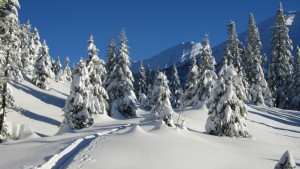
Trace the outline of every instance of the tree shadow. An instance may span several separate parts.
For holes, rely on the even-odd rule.
[[[26,116],[26,117],[39,121],[44,122],[49,124],[54,125],[59,127],[61,123],[61,122],[58,121],[54,119],[41,115],[31,112],[27,110],[23,110],[25,111],[22,111],[22,115]]]
[[[22,84],[13,84],[13,86],[17,89],[24,91],[24,92],[34,96],[35,97],[39,99],[43,102],[62,108],[64,107],[65,103],[65,99],[55,96],[39,91],[28,86],[26,86]]]
[[[296,112],[280,110],[278,108],[278,111],[273,111],[266,108],[259,107],[250,105],[250,107],[251,107],[257,110],[267,113],[268,114],[264,114],[259,112],[249,111],[250,113],[258,115],[275,121],[281,123],[293,126],[300,127],[300,113]]]
[[[253,120],[249,120],[249,121],[259,124],[272,128],[278,130],[287,131],[296,133],[300,133],[300,131],[288,129],[277,127],[272,126],[264,123],[262,122],[258,122]]]
[[[283,136],[297,139],[300,139],[300,137],[293,136],[281,134],[280,133],[270,132],[270,133]]]

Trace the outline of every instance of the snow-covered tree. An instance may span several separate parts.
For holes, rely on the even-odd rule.
[[[287,102],[288,98],[287,93],[289,84],[291,81],[291,77],[293,69],[293,58],[291,54],[292,46],[292,40],[290,39],[288,34],[289,30],[286,25],[286,18],[283,11],[282,4],[280,3],[279,9],[276,16],[276,22],[272,29],[272,37],[270,45],[271,52],[271,56],[268,75],[268,83],[273,96],[275,100],[275,106],[280,108],[284,108],[287,106]]]
[[[64,75],[64,79],[67,81],[72,81],[72,72],[70,67],[69,66],[70,61],[68,55],[65,59],[65,67],[63,71]]]
[[[50,78],[54,76],[54,74],[51,69],[52,64],[51,61],[49,53],[49,49],[45,40],[44,41],[40,51],[39,56],[36,61],[34,69],[33,82],[36,85],[41,88],[46,90],[50,90],[51,88],[50,82]]]
[[[31,31],[31,26],[29,22],[29,20],[26,24],[22,24],[19,36],[21,41],[21,54],[23,69],[24,72],[28,74],[32,75],[34,67],[33,66],[33,60],[30,54],[30,46],[31,34],[30,29]]]
[[[249,92],[251,97],[251,101],[257,105],[260,105],[273,106],[273,99],[267,83],[265,79],[263,69],[261,66],[264,60],[264,56],[261,51],[262,47],[262,45],[259,34],[258,29],[255,22],[253,14],[249,13],[249,18],[248,33],[246,37],[247,44],[246,53],[245,53],[247,60],[247,69],[246,73],[247,75],[250,88]]]
[[[18,37],[17,37],[19,29],[18,20],[18,14],[17,10],[20,6],[19,7],[19,2],[16,0],[14,1],[5,1],[0,8],[0,91],[1,95],[0,100],[0,142],[5,141],[3,140],[11,139],[11,134],[9,130],[9,126],[7,124],[6,116],[8,109],[12,109],[16,110],[17,108],[15,104],[13,99],[12,90],[10,86],[11,81],[17,81],[22,77],[16,77],[20,73],[19,68],[21,60],[19,60],[20,42]]]
[[[55,76],[55,81],[64,81],[63,75],[62,66],[60,59],[60,57],[58,56],[55,62],[53,67],[53,71]]]
[[[145,73],[146,77],[147,91],[147,96],[150,92],[151,94],[153,82],[154,81],[152,75],[152,70],[149,64],[148,63],[146,69]]]
[[[167,125],[167,126],[174,127],[174,123],[172,117],[174,110],[173,111],[169,98],[170,100],[170,91],[168,86],[168,82],[167,78],[164,73],[160,72],[158,72],[157,78],[156,78],[151,95],[152,100],[153,98],[154,104],[152,108],[152,112],[156,115],[159,120]]]
[[[20,7],[19,2],[17,0],[13,1],[6,1],[4,7],[0,9],[1,11],[0,20],[1,32],[0,32],[2,44],[6,48],[2,49],[4,53],[0,59],[0,63],[7,65],[6,61],[8,61],[8,76],[15,82],[20,82],[23,78],[23,77],[20,70],[23,66],[22,67],[21,54],[21,42],[18,36],[19,36],[20,32],[20,27],[18,19],[18,10]]]
[[[286,151],[282,156],[281,158],[276,165],[274,169],[296,169],[297,167],[296,163],[295,162],[292,154],[288,151]]]
[[[245,137],[249,136],[248,130],[246,124],[245,119],[247,115],[247,111],[243,101],[238,98],[235,93],[233,85],[234,77],[237,76],[237,73],[231,64],[228,66],[226,61],[220,71],[219,78],[216,82],[212,91],[209,99],[207,103],[207,107],[209,110],[209,116],[207,120],[205,128],[208,133],[213,135],[235,137]]]
[[[112,37],[109,43],[109,45],[107,53],[107,58],[106,69],[108,73],[111,72],[112,72],[113,68],[114,70],[116,55],[116,46],[115,39]]]
[[[90,79],[90,82],[93,87],[93,92],[95,96],[94,100],[98,100],[97,101],[99,105],[100,106],[98,110],[99,110],[98,114],[107,114],[107,109],[108,105],[107,100],[108,100],[108,96],[107,92],[103,86],[103,82],[102,81],[104,77],[106,74],[105,62],[101,59],[100,59],[98,55],[98,51],[99,51],[94,43],[94,40],[92,35],[88,41],[89,44],[87,48],[88,52],[87,68]]]
[[[198,80],[198,76],[199,72],[198,71],[198,67],[196,64],[196,60],[195,56],[192,56],[191,58],[190,65],[191,63],[187,79],[185,86],[184,99],[184,103],[182,103],[186,106],[193,106],[197,105],[199,99],[197,93],[198,85],[199,81]]]
[[[173,108],[178,108],[180,107],[182,103],[180,102],[181,100],[182,95],[183,97],[183,91],[181,87],[179,78],[177,68],[175,64],[174,64],[172,73],[170,85],[168,86],[170,86],[171,96],[170,100]]]
[[[208,36],[206,34],[206,37],[203,43],[203,48],[201,48],[201,55],[199,63],[199,72],[198,76],[199,82],[197,92],[198,98],[201,100],[207,100],[209,97],[212,89],[216,80],[217,80],[217,76],[215,72],[215,68],[216,62],[214,57],[213,57],[211,48],[209,42]]]
[[[228,34],[227,45],[224,52],[224,60],[227,60],[228,65],[232,64],[239,76],[239,79],[235,79],[241,82],[237,82],[241,84],[238,85],[242,85],[243,90],[241,90],[241,93],[236,93],[239,98],[243,100],[248,100],[249,98],[249,85],[247,81],[247,77],[245,75],[245,71],[244,67],[246,64],[246,59],[244,53],[244,47],[243,45],[238,38],[238,35],[236,30],[235,23],[231,20],[228,26]]]
[[[37,28],[34,28],[34,29],[31,36],[30,43],[29,51],[30,53],[30,58],[32,58],[33,62],[33,66],[35,62],[39,56],[39,52],[41,49],[42,45],[40,39],[39,33]]]
[[[143,63],[144,62],[140,61],[139,71],[138,84],[139,89],[138,94],[139,97],[142,94],[146,94],[147,92],[146,75],[145,70],[143,64]]]
[[[82,61],[78,62],[78,67],[74,70],[73,79],[71,85],[70,95],[68,97],[66,101],[65,105],[63,109],[65,118],[63,122],[63,123],[68,125],[72,128],[76,129],[80,129],[85,128],[90,126],[94,123],[93,119],[92,114],[94,114],[95,107],[91,101],[91,98],[92,94],[90,89],[91,87],[88,71],[86,67],[86,64]]]
[[[111,106],[111,116],[118,116],[117,114],[121,113],[123,116],[130,117],[136,116],[136,97],[134,91],[133,85],[134,79],[131,72],[130,68],[129,53],[127,44],[127,40],[124,29],[121,31],[120,40],[120,44],[118,53],[115,60],[116,64],[110,75],[111,80],[107,87],[107,90],[109,94]]]
[[[293,77],[288,91],[288,96],[291,101],[290,101],[288,106],[289,106],[290,109],[299,110],[300,110],[300,49],[297,45],[296,53],[296,57],[294,67],[295,68],[293,73]]]

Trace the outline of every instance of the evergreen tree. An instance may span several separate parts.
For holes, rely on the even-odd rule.
[[[39,51],[40,51],[42,46],[41,43],[39,33],[37,28],[34,28],[33,32],[31,36],[30,43],[29,51],[30,55],[30,59],[31,57],[33,61],[33,66],[39,56]]]
[[[296,54],[295,64],[295,69],[293,73],[293,77],[289,88],[288,94],[289,98],[291,101],[289,104],[289,108],[292,109],[296,110],[300,110],[300,49],[297,45]]]
[[[33,71],[33,61],[30,54],[30,42],[31,34],[30,29],[31,31],[31,26],[29,22],[29,20],[26,24],[22,24],[19,36],[21,40],[21,54],[23,69],[25,73],[32,75]]]
[[[201,100],[207,100],[209,97],[214,84],[217,78],[217,76],[215,72],[215,67],[216,63],[215,59],[212,55],[212,51],[210,46],[208,37],[206,34],[206,37],[203,43],[203,47],[201,50],[201,55],[199,63],[199,76],[198,74],[199,83],[197,91],[198,98]]]
[[[275,167],[275,169],[296,169],[297,167],[297,166],[294,159],[292,154],[288,151],[286,151],[282,156],[280,160],[278,162]]]
[[[54,72],[55,77],[55,81],[64,81],[62,70],[62,66],[60,61],[60,57],[58,56],[54,64],[53,72]]]
[[[51,88],[50,82],[50,78],[54,76],[54,74],[51,69],[51,65],[52,66],[50,57],[49,53],[49,49],[47,45],[45,40],[44,40],[38,57],[35,65],[33,79],[33,83],[39,87],[45,90],[50,90]]]
[[[94,96],[96,96],[92,99],[95,100],[100,107],[96,110],[100,110],[99,111],[95,113],[102,114],[107,114],[107,104],[108,96],[107,92],[103,86],[102,80],[106,74],[105,62],[101,59],[100,59],[98,55],[98,51],[99,51],[94,43],[94,40],[92,35],[88,41],[89,45],[87,48],[88,52],[88,55],[87,66],[89,77],[90,75],[90,82],[93,87],[93,92]]]
[[[275,100],[275,106],[281,108],[285,108],[287,105],[288,96],[287,92],[289,91],[288,87],[291,81],[291,76],[293,69],[293,58],[291,54],[292,46],[292,41],[289,37],[288,33],[289,31],[286,25],[286,18],[283,11],[282,5],[280,2],[280,6],[276,16],[276,22],[272,29],[272,37],[270,46],[271,52],[271,58],[269,68],[268,83],[273,96]]]
[[[157,78],[156,78],[151,95],[151,98],[153,98],[154,104],[152,110],[153,113],[157,115],[157,117],[160,121],[164,123],[168,126],[173,127],[175,126],[173,122],[172,115],[174,111],[171,106],[170,100],[170,91],[168,86],[168,82],[167,78],[164,73],[160,72],[158,72]]]
[[[250,88],[251,101],[255,103],[256,105],[260,105],[273,106],[273,101],[270,90],[269,91],[268,85],[265,79],[262,67],[261,66],[263,62],[264,58],[264,56],[261,51],[262,47],[262,46],[257,26],[256,25],[253,14],[249,13],[249,18],[248,33],[246,38],[247,44],[246,52],[247,64],[247,75]]]
[[[143,93],[144,94],[148,93],[147,92],[146,83],[146,75],[145,70],[143,64],[142,60],[141,62],[140,60],[139,73],[139,77],[138,82],[139,90],[138,95],[141,96],[139,95]]]
[[[249,136],[246,125],[245,120],[247,115],[247,111],[243,101],[238,98],[235,93],[233,85],[234,77],[237,76],[237,72],[235,70],[232,65],[227,65],[226,60],[220,72],[219,77],[213,89],[209,99],[207,103],[207,107],[209,110],[209,116],[207,120],[205,128],[208,133],[213,135],[235,137],[245,137]]]
[[[147,91],[147,96],[150,92],[151,94],[153,82],[152,74],[152,71],[150,66],[148,63],[147,65],[145,74],[146,76]]]
[[[118,53],[115,60],[116,61],[116,65],[115,65],[113,70],[110,75],[111,79],[110,83],[108,85],[107,90],[109,94],[111,105],[111,116],[117,116],[120,112],[123,116],[130,117],[136,116],[136,97],[133,91],[134,91],[133,84],[134,80],[130,68],[129,53],[127,44],[127,40],[124,29],[121,31],[120,40],[120,44]]]
[[[4,51],[4,55],[0,58],[1,59],[0,63],[4,64],[4,65],[8,66],[8,74],[9,78],[18,83],[19,82],[23,79],[23,77],[21,73],[20,68],[22,68],[21,55],[21,42],[18,36],[19,36],[20,32],[20,27],[18,19],[18,10],[20,7],[18,0],[14,0],[16,1],[9,1],[5,2],[5,4],[3,8],[2,7],[0,13],[1,39],[2,43],[5,47],[6,48],[2,49]],[[8,61],[8,63],[5,62]]]
[[[69,66],[70,61],[68,55],[65,60],[65,67],[63,73],[64,71],[64,77],[66,81],[72,81],[72,72],[70,67]]]
[[[107,53],[107,59],[106,68],[107,72],[112,72],[116,63],[115,64],[116,54],[116,46],[115,39],[112,37],[109,43],[109,45]],[[108,82],[107,82],[108,84],[110,83]]]
[[[92,95],[90,90],[91,86],[87,68],[86,69],[86,64],[82,61],[78,62],[78,67],[74,70],[73,79],[71,85],[70,95],[68,97],[66,101],[65,105],[63,109],[65,118],[63,122],[64,124],[68,125],[72,128],[76,129],[80,129],[85,128],[90,126],[94,123],[93,120],[92,114],[95,113],[91,110],[95,110],[90,101]]]
[[[174,63],[173,70],[171,78],[170,86],[171,96],[170,100],[173,108],[178,108],[183,104],[179,101],[181,101],[181,98],[183,94],[183,92],[180,85],[180,82],[177,69],[175,64]]]
[[[1,95],[0,100],[0,113],[1,111],[0,118],[0,142],[5,141],[3,140],[11,139],[11,133],[8,125],[7,124],[6,116],[9,109],[17,110],[18,109],[15,104],[10,85],[13,79],[14,81],[18,80],[15,73],[17,73],[18,77],[18,65],[19,65],[17,61],[18,57],[19,44],[20,42],[17,36],[19,31],[18,26],[18,14],[17,10],[20,6],[18,0],[14,1],[7,1],[3,2],[2,6],[0,6],[0,63],[0,91]]]
[[[185,85],[184,102],[183,104],[186,106],[195,106],[198,102],[199,99],[197,93],[198,84],[199,82],[197,78],[199,72],[198,71],[198,67],[196,64],[196,60],[195,56],[192,56],[191,58],[191,62],[190,69],[188,75],[188,77]]]

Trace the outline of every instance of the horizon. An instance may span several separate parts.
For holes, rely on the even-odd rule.
[[[228,2],[223,2],[219,0],[215,0],[204,3],[208,8],[201,8],[202,1],[189,0],[184,2],[177,0],[170,4],[166,2],[141,0],[143,1],[134,0],[126,2],[116,0],[112,1],[105,0],[101,1],[89,1],[95,5],[90,5],[90,3],[74,2],[67,0],[62,2],[57,0],[47,1],[36,1],[29,3],[20,0],[21,9],[19,11],[20,23],[26,23],[28,19],[34,28],[36,26],[40,34],[41,40],[46,39],[49,46],[51,57],[55,59],[60,56],[63,65],[65,56],[70,56],[71,64],[79,61],[80,57],[87,58],[87,41],[92,34],[97,47],[100,51],[98,56],[106,61],[106,53],[110,36],[114,36],[118,45],[118,37],[122,28],[125,29],[128,40],[130,56],[132,62],[150,58],[169,48],[184,42],[200,42],[203,40],[205,33],[209,34],[210,41],[212,47],[217,45],[225,41],[227,37],[227,30],[226,26],[230,20],[235,21],[237,28],[239,34],[247,30],[248,22],[248,13],[253,13],[257,24],[276,15],[280,0],[268,0],[261,2],[258,0],[250,2],[243,2],[235,0]],[[282,1],[284,11],[300,11],[300,2],[296,0]],[[219,12],[210,13],[212,10],[215,10]],[[232,8],[236,10],[228,10]],[[180,9],[184,9],[182,13]],[[224,11],[228,12],[224,15]]]

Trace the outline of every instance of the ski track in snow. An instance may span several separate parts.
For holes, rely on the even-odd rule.
[[[92,148],[96,146],[101,142],[101,138],[106,135],[109,135],[125,129],[128,127],[132,126],[132,124],[126,124],[128,125],[123,125],[119,127],[112,129],[108,131],[98,133],[86,136],[78,139],[73,142],[63,150],[57,154],[55,154],[45,163],[38,167],[36,168],[39,169],[58,169],[67,168],[67,167],[77,154],[83,150],[88,151]],[[91,158],[87,155],[82,155],[84,156],[81,158],[81,162],[82,161],[78,167],[80,168],[87,162],[93,160],[93,158]],[[89,148],[84,150],[84,148],[88,147],[92,142],[92,141],[97,139],[97,141]]]

